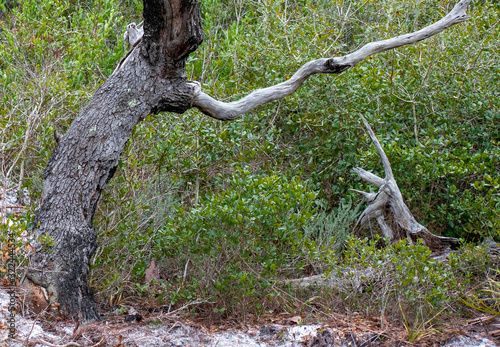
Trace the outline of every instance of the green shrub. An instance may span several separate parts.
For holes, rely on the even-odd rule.
[[[327,249],[330,249],[340,256],[344,249],[351,234],[352,227],[360,215],[362,204],[354,207],[351,199],[344,199],[340,202],[339,206],[330,212],[326,212],[322,211],[316,214],[314,221],[305,226],[304,231],[304,236],[315,241],[317,247],[319,252],[326,252]]]
[[[306,263],[307,254],[312,247],[304,237],[304,226],[310,222],[314,214],[313,202],[316,195],[308,190],[306,185],[296,179],[288,179],[284,176],[252,174],[248,168],[235,167],[233,177],[223,189],[216,193],[208,194],[200,200],[199,204],[190,209],[176,206],[177,212],[158,233],[155,238],[154,253],[162,266],[168,283],[178,286],[176,291],[168,299],[175,303],[197,297],[216,302],[216,309],[235,314],[239,310],[262,309],[265,305],[264,299],[275,279],[300,275]]]
[[[41,174],[55,145],[54,130],[63,135],[79,111],[88,101],[92,94],[112,71],[124,52],[121,37],[122,16],[117,10],[119,1],[92,1],[94,6],[70,10],[70,3],[62,0],[30,0],[18,2],[8,13],[4,21],[0,21],[0,94],[0,150],[2,154],[3,175],[9,174],[8,179],[14,183],[27,187],[36,205],[41,189]]]
[[[394,309],[400,302],[404,303],[405,308],[417,308],[426,312],[434,312],[438,311],[450,303],[456,302],[465,291],[474,283],[483,277],[490,261],[488,252],[485,247],[464,245],[458,252],[449,254],[449,261],[440,261],[431,257],[431,251],[421,243],[411,244],[407,239],[382,247],[377,246],[379,238],[372,240],[351,237],[348,242],[346,250],[341,260],[334,260],[334,264],[331,268],[332,274],[341,278],[351,279],[353,288],[343,288],[344,293],[349,293],[347,301],[350,306],[357,307],[362,301],[364,306],[369,302],[370,310],[384,309],[384,305],[391,302]]]

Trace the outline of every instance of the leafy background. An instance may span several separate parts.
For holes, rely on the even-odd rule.
[[[310,307],[311,293],[298,292],[283,285],[283,280],[329,271],[345,277],[344,267],[373,268],[386,278],[376,286],[373,279],[365,279],[371,289],[345,298],[352,287],[322,292],[323,309],[355,308],[369,297],[372,311],[385,310],[405,319],[416,312],[432,312],[468,293],[469,286],[490,277],[485,267],[491,260],[475,243],[500,236],[500,173],[499,50],[499,9],[497,1],[475,1],[470,7],[471,19],[419,44],[376,55],[339,76],[312,76],[293,96],[260,107],[234,122],[219,122],[192,110],[182,114],[160,114],[139,123],[125,149],[115,177],[103,193],[94,221],[100,245],[92,261],[91,283],[103,308],[133,300],[170,309],[192,302],[194,313],[222,318],[281,309],[292,313]],[[7,189],[20,185],[30,193],[25,214],[10,217],[16,224],[1,224],[17,233],[19,250],[28,247],[30,222],[40,201],[42,172],[54,147],[54,132],[65,133],[75,116],[112,71],[126,51],[122,38],[126,23],[141,21],[142,2],[135,0],[30,0],[2,2],[0,29],[0,178]],[[189,79],[201,81],[204,91],[220,100],[233,101],[258,88],[282,82],[309,60],[348,53],[369,42],[420,29],[445,15],[454,5],[455,1],[297,0],[203,0],[201,5],[206,41],[189,58],[187,68]],[[406,202],[417,219],[437,234],[462,238],[466,245],[448,265],[434,263],[423,246],[400,243],[386,247],[349,235],[363,203],[347,189],[368,189],[351,170],[356,165],[380,174],[379,158],[360,123],[360,114],[368,119],[385,149]],[[160,269],[160,278],[146,283],[145,272],[154,258]],[[388,266],[404,259],[415,260],[401,268]],[[26,265],[24,253],[18,252],[20,265]],[[6,232],[0,241],[6,245]]]

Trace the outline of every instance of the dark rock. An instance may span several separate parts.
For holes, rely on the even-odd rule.
[[[127,323],[133,322],[136,321],[136,315],[127,315],[125,318],[124,322]]]
[[[329,330],[325,330],[317,333],[318,334],[306,342],[306,346],[309,347],[327,347],[332,346],[334,342],[334,338],[332,334]]]

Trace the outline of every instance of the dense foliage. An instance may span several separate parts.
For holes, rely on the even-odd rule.
[[[100,244],[93,261],[92,283],[102,303],[117,303],[125,294],[144,296],[161,304],[178,305],[195,300],[209,302],[214,312],[262,311],[279,304],[289,305],[291,294],[279,287],[277,280],[312,274],[339,265],[337,257],[345,257],[350,264],[382,261],[392,263],[390,281],[401,281],[393,288],[395,297],[438,305],[457,287],[459,266],[431,264],[425,246],[400,244],[382,250],[346,237],[360,210],[349,188],[367,189],[351,170],[357,165],[380,173],[379,158],[360,124],[360,113],[368,119],[384,147],[406,202],[419,221],[436,233],[476,242],[500,234],[500,102],[497,86],[500,81],[499,27],[500,11],[497,2],[479,1],[470,6],[471,19],[426,41],[375,56],[339,76],[314,76],[289,98],[263,106],[233,122],[221,123],[191,110],[182,115],[161,113],[139,124],[125,150],[115,177],[104,192],[95,218]],[[31,0],[1,4],[0,41],[0,177],[6,189],[19,184],[28,190],[31,198],[27,213],[13,218],[17,224],[0,226],[15,228],[19,236],[28,228],[41,194],[43,170],[55,145],[54,132],[65,133],[72,120],[124,55],[123,30],[128,22],[140,22],[142,2],[135,0]],[[200,81],[207,93],[221,100],[234,100],[254,90],[285,80],[304,63],[313,59],[347,53],[368,42],[416,30],[442,17],[456,1],[308,0],[284,1],[203,0],[202,9],[206,40],[189,59],[187,70],[190,79]],[[160,266],[160,278],[146,284],[145,272],[153,258]],[[415,270],[394,268],[400,259],[415,257],[423,264]],[[456,262],[479,263],[467,255]],[[431,273],[432,281],[421,283],[427,272]],[[18,240],[23,248],[30,237]]]

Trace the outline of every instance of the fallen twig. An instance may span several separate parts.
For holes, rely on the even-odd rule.
[[[63,345],[59,345],[53,344],[42,339],[40,339],[39,342],[44,344],[50,347],[83,347],[83,346],[75,342],[70,342]]]
[[[165,317],[171,315],[184,309],[190,306],[204,303],[208,303],[212,304],[216,302],[211,302],[207,300],[196,300],[191,302],[190,302],[175,310],[167,313],[162,314],[158,317]]]
[[[164,342],[163,341],[174,327],[176,327],[179,322],[180,325],[178,326],[182,326],[179,321],[177,321],[173,324],[172,328],[171,326],[161,340],[160,343]]]

